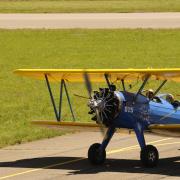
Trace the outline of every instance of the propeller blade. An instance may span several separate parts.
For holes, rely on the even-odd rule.
[[[86,88],[88,91],[89,97],[92,98],[91,94],[92,92],[92,88],[91,83],[89,77],[87,73],[84,73],[84,77]]]
[[[77,94],[72,94],[75,96],[80,98],[89,99],[89,97],[82,96]]]
[[[96,107],[96,111],[97,121],[99,125],[100,129],[102,135],[105,136],[105,129],[103,123],[102,123],[100,115],[98,110]]]

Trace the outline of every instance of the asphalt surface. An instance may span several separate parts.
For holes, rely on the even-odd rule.
[[[180,13],[63,13],[55,14],[0,14],[0,28],[12,29],[31,28],[41,28],[56,29],[60,28],[64,29],[69,28],[85,28],[94,29],[92,28],[98,29],[105,28],[109,29],[116,28],[169,28],[180,28]]]
[[[162,178],[167,180],[172,179],[180,179],[180,139],[162,137],[151,135],[146,135],[146,139],[149,144],[154,144],[159,149],[160,157],[160,161],[158,167],[154,168],[143,168],[139,160],[139,148],[136,139],[134,135],[122,134],[116,133],[109,145],[107,149],[107,159],[105,164],[101,166],[96,166],[90,165],[87,159],[87,150],[92,143],[101,142],[102,138],[100,132],[95,132],[91,133],[87,132],[83,132],[77,133],[49,139],[42,140],[20,145],[11,146],[0,150],[0,180],[5,179],[36,179],[40,180],[57,179],[85,179],[89,180],[98,179],[114,179],[112,180],[121,179],[158,179]]]

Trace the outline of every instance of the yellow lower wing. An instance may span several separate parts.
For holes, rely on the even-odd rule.
[[[63,121],[59,122],[55,121],[44,121],[40,120],[42,121],[32,121],[32,124],[45,127],[49,128],[60,129],[70,131],[77,131],[94,132],[99,132],[100,130],[99,125],[95,123],[85,122],[77,122]],[[126,129],[121,129],[120,131],[118,130],[117,132],[125,133],[129,133],[130,131]]]
[[[37,125],[44,126],[50,128],[55,128],[68,130],[72,131],[70,130],[85,131],[99,131],[99,126],[95,123],[80,122],[60,121],[62,122],[52,121],[32,121],[32,124]]]
[[[150,125],[149,128],[151,132],[162,135],[174,137],[180,137],[180,124],[152,124],[154,125]]]

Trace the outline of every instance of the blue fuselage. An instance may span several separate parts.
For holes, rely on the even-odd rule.
[[[162,98],[158,97],[158,96],[152,100],[150,102],[149,99],[143,95],[139,94],[135,102],[134,99],[136,95],[136,94],[128,92],[118,92],[119,95],[123,101],[119,115],[115,119],[114,123],[116,127],[123,128],[134,129],[134,125],[137,123],[141,124],[144,130],[148,130],[150,125],[155,124],[180,124],[180,108],[176,108],[171,104]]]

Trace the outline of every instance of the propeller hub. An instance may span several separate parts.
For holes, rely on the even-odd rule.
[[[90,108],[100,110],[98,111],[103,111],[104,107],[105,109],[105,104],[103,100],[101,99],[93,99],[95,98],[91,99],[91,101],[89,105]]]

